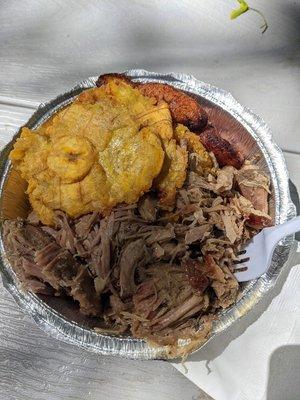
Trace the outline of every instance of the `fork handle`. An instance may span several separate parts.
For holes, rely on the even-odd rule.
[[[276,245],[279,241],[288,235],[295,233],[299,231],[300,231],[300,216],[296,216],[298,217],[293,218],[282,224],[272,227],[266,229],[268,238],[272,243],[272,245]]]

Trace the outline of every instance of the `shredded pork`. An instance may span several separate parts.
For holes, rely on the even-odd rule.
[[[270,224],[271,220],[268,214],[269,181],[256,166],[246,163],[239,171],[230,165],[200,174],[197,168],[197,154],[190,154],[190,166],[185,185],[177,192],[176,205],[173,211],[160,210],[159,201],[155,193],[147,193],[137,204],[117,206],[106,218],[94,212],[73,220],[60,211],[56,215],[57,223],[55,228],[43,226],[32,213],[27,220],[6,220],[3,226],[6,248],[16,272],[24,286],[33,292],[56,296],[67,295],[77,302],[82,313],[101,318],[105,327],[102,331],[118,333],[130,332],[136,337],[145,339],[157,345],[169,345],[171,356],[184,354],[178,345],[178,339],[187,339],[187,344],[183,352],[191,351],[195,344],[207,339],[211,329],[211,324],[219,309],[228,307],[234,303],[238,294],[239,286],[233,274],[236,255],[242,245],[262,227]]]

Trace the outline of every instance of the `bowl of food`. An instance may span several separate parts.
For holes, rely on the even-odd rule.
[[[4,285],[23,309],[31,315],[41,328],[55,337],[98,353],[144,359],[185,357],[247,313],[273,285],[288,260],[294,237],[285,238],[276,249],[269,271],[257,280],[240,285],[234,275],[237,253],[262,228],[283,222],[296,214],[288,190],[288,174],[282,153],[273,140],[265,123],[226,92],[183,74],[158,74],[140,70],[131,70],[121,74],[108,74],[85,80],[70,91],[41,106],[1,154],[1,269]]]

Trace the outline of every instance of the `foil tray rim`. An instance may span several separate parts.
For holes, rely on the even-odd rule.
[[[289,177],[288,172],[282,151],[275,142],[269,128],[262,118],[246,107],[240,105],[231,94],[210,84],[197,80],[194,76],[180,73],[163,73],[151,72],[141,69],[131,69],[123,72],[136,81],[148,82],[152,81],[168,83],[178,88],[202,97],[221,107],[228,112],[243,125],[256,141],[262,152],[267,162],[275,193],[275,220],[276,224],[286,221],[296,215],[295,207],[291,200],[288,183]],[[102,355],[112,355],[135,359],[166,359],[166,349],[162,347],[151,347],[142,340],[126,337],[116,337],[97,333],[65,318],[32,293],[24,292],[21,287],[12,269],[6,256],[1,233],[0,244],[0,267],[4,286],[23,310],[32,317],[39,327],[52,337]],[[214,327],[212,335],[198,350],[204,346],[215,336],[220,334],[231,325],[249,312],[274,285],[279,275],[287,265],[294,243],[294,236],[288,236],[277,248],[274,254],[271,271],[251,283],[247,292],[240,301],[227,312],[220,316]],[[77,84],[72,89],[45,103],[41,104],[26,124],[29,128],[35,128],[60,108],[69,103],[84,89],[94,87],[96,83],[97,77],[90,77]],[[10,149],[17,136],[15,135],[11,142],[1,151],[0,164],[1,171],[0,196],[2,196],[3,188],[9,172],[10,164],[7,158]]]

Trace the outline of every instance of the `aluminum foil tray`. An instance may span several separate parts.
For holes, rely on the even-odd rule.
[[[190,94],[199,99],[216,125],[224,126],[228,130],[235,130],[239,141],[243,141],[248,150],[249,156],[259,153],[261,157],[259,162],[271,179],[272,193],[269,204],[271,215],[276,225],[296,216],[295,208],[290,198],[288,182],[288,174],[283,154],[274,141],[268,127],[261,118],[245,107],[241,105],[227,92],[211,85],[200,81],[189,75],[173,73],[165,74],[154,73],[143,70],[130,70],[125,73],[136,81],[145,82],[153,81],[167,83]],[[0,267],[4,286],[8,290],[25,313],[29,314],[44,331],[56,338],[99,354],[112,355],[136,359],[166,359],[166,350],[162,347],[151,347],[142,340],[138,340],[131,337],[119,337],[100,334],[93,331],[93,321],[79,315],[73,304],[65,300],[42,297],[23,290],[6,256],[1,233],[0,246],[1,263]],[[242,317],[251,309],[255,307],[264,294],[273,287],[278,276],[286,265],[293,246],[294,237],[290,236],[281,242],[276,248],[269,271],[257,280],[247,283],[242,287],[241,298],[235,305],[219,314],[219,318],[214,325],[212,336],[219,334]],[[17,181],[12,172],[10,163],[7,157],[17,136],[17,134],[1,153],[0,163],[1,173],[0,195],[1,201],[0,207],[1,219],[22,216],[26,213],[26,200],[22,183]],[[30,128],[36,128],[58,110],[71,102],[81,91],[95,86],[96,77],[91,77],[80,83],[71,90],[61,95],[49,102],[41,105],[26,124]]]

